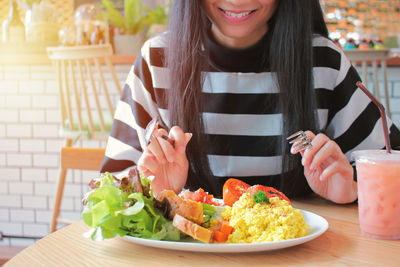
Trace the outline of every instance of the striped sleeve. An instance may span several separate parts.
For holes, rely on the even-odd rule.
[[[330,92],[329,105],[329,109],[327,121],[326,134],[340,146],[343,152],[349,160],[352,152],[356,150],[369,149],[381,149],[385,147],[382,124],[379,110],[373,102],[356,86],[356,82],[361,80],[356,70],[351,64],[341,49],[337,47],[329,40],[325,38],[325,45],[331,49],[335,50],[340,58],[340,68],[337,74],[335,84],[332,92]],[[388,117],[388,126],[390,129],[390,133],[393,147],[400,147],[400,135],[398,129]],[[323,39],[318,41],[322,46]]]
[[[121,171],[136,164],[141,155],[145,144],[144,137],[145,128],[152,118],[158,116],[158,109],[155,97],[152,77],[149,66],[149,54],[150,40],[142,48],[140,53],[137,57],[135,62],[129,73],[124,86],[122,94],[116,108],[113,124],[110,135],[108,139],[104,160],[101,168],[101,172],[116,172]]]

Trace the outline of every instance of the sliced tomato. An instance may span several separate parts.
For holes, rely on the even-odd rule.
[[[242,194],[246,192],[246,191],[250,186],[250,185],[240,180],[232,178],[230,178],[224,183],[223,190],[223,198],[224,202],[226,205],[231,206],[239,199]]]
[[[284,194],[278,190],[272,187],[260,185],[255,185],[250,187],[246,190],[246,193],[248,193],[252,195],[257,193],[257,192],[261,190],[261,191],[265,192],[268,198],[274,197],[278,197],[283,200],[285,200],[289,202],[290,205],[291,203],[288,197]]]
[[[180,196],[184,199],[189,199],[194,201],[208,204],[216,206],[218,206],[221,204],[216,200],[215,200],[212,194],[209,194],[206,192],[201,188],[200,188],[194,192],[188,191],[190,190],[185,190],[180,193]]]

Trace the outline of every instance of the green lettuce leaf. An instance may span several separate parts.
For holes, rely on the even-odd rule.
[[[85,223],[93,228],[84,235],[97,241],[109,238],[113,238],[118,235],[120,236],[129,235],[137,237],[160,240],[180,240],[180,231],[172,226],[172,222],[164,217],[162,213],[154,205],[154,198],[150,188],[151,179],[141,176],[141,180],[145,187],[149,188],[149,197],[138,192],[134,193],[126,193],[133,190],[125,190],[116,186],[114,178],[110,173],[106,173],[96,180],[96,188],[92,189],[87,195],[86,204],[82,213],[82,218]]]

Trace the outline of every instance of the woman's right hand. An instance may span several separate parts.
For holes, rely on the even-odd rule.
[[[154,133],[154,135],[157,140],[152,140],[144,150],[144,151],[138,162],[138,169],[146,176],[153,176],[155,177],[152,183],[155,197],[161,190],[169,189],[179,193],[185,185],[187,179],[189,163],[186,154],[186,147],[192,136],[192,133],[184,133],[180,127],[175,126],[171,128],[169,133],[163,129],[157,129]],[[173,145],[162,137],[163,135],[168,137],[174,141]]]

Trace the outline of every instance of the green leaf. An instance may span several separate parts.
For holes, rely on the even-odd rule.
[[[101,7],[105,9],[104,13],[99,14],[98,18],[108,20],[110,25],[121,29],[125,29],[124,19],[123,18],[119,11],[115,8],[114,4],[109,0],[102,0],[102,4]]]
[[[91,193],[88,197],[88,202],[93,201],[96,203],[100,201],[106,201],[108,205],[112,207],[114,209],[119,209],[121,208],[122,198],[122,192],[114,186],[113,185],[105,184],[106,185],[102,185]]]
[[[114,179],[111,173],[107,172],[101,177],[104,179],[101,179],[100,186],[101,187],[107,184],[110,185],[114,185]]]
[[[203,214],[206,215],[212,216],[213,215],[216,213],[215,207],[211,205],[205,203],[201,203],[203,207]]]
[[[166,24],[168,20],[168,15],[166,11],[168,9],[169,5],[162,6],[158,5],[153,9],[145,7],[142,0],[124,0],[124,9],[123,14],[118,10],[114,7],[113,1],[109,0],[102,0],[101,8],[105,11],[97,16],[99,19],[103,19],[108,21],[110,25],[119,29],[125,34],[138,34],[142,32],[147,25],[156,24]]]
[[[103,200],[93,206],[92,211],[92,225],[99,225],[100,221],[106,216],[110,214],[110,210],[109,206],[105,200]]]
[[[167,222],[163,224],[163,228],[167,229],[166,230],[166,235],[163,239],[175,241],[179,241],[180,239],[181,233],[178,229],[173,226],[172,221],[167,221]]]
[[[128,33],[135,34],[142,31],[143,24],[142,21],[143,21],[145,17],[143,13],[143,5],[142,0],[126,0],[124,1],[125,23],[127,30],[128,28]]]
[[[147,13],[146,23],[150,25],[151,24],[161,24],[165,25],[168,23],[168,19],[169,15],[168,15],[166,10],[167,10],[169,6],[168,4],[164,6],[157,5],[155,9],[150,9],[152,8],[145,7],[145,9]]]
[[[136,214],[129,216],[125,217],[123,221],[123,226],[129,229],[134,229],[132,230],[137,231],[139,227],[141,230],[146,229],[152,230],[151,229],[152,225],[152,221],[153,221],[149,214],[143,209],[141,211]]]
[[[105,229],[112,230],[114,230],[120,228],[122,224],[122,219],[121,215],[113,216],[110,214],[107,215],[107,216],[102,219],[103,220],[99,222],[99,226],[100,226]]]
[[[139,175],[143,189],[144,192],[149,192],[150,197],[153,197],[153,194],[151,186],[151,182],[153,181],[154,177],[147,177],[145,176],[141,173],[139,173]]]
[[[162,240],[162,239],[175,241],[179,241],[180,239],[181,233],[178,229],[173,226],[171,221],[168,221],[162,225],[161,230],[153,235],[151,238],[151,239],[158,240]]]
[[[109,230],[104,228],[100,228],[102,229],[102,237],[105,239],[113,238],[117,236],[117,232],[113,230]]]
[[[261,190],[258,191],[258,192],[253,195],[255,202],[259,203],[263,202],[270,203],[269,199],[266,194],[266,193]]]
[[[177,240],[180,236],[180,231],[173,227],[165,226],[172,223],[164,217],[161,211],[154,207],[154,198],[152,194],[148,197],[139,192],[129,194],[123,191],[123,186],[119,185],[111,174],[107,173],[96,179],[98,187],[91,190],[87,195],[87,203],[84,208],[82,214],[83,221],[93,228],[84,235],[98,241],[107,238],[112,238],[118,235],[123,236],[127,234],[138,237],[156,239],[160,239]],[[142,180],[147,182],[149,187],[151,180]]]
[[[89,202],[84,208],[82,214],[81,213],[82,218],[86,225],[93,227],[92,212],[92,208],[93,202]]]
[[[91,236],[92,240],[97,241],[101,241],[108,238],[112,238],[116,236],[117,233],[115,231],[111,231],[103,228],[101,227],[96,227],[92,233]]]
[[[143,199],[143,195],[140,193],[134,193],[130,195],[129,194],[128,198],[132,198],[136,199],[136,203],[132,206],[128,208],[121,211],[119,211],[117,212],[127,216],[134,215],[138,213],[143,209],[145,204]]]
[[[153,218],[151,218],[151,216],[143,210],[142,214],[142,218],[141,216],[140,220],[137,220],[137,227],[140,231],[140,228],[142,231],[145,230],[153,232],[151,231],[153,231],[152,227],[153,223]]]

